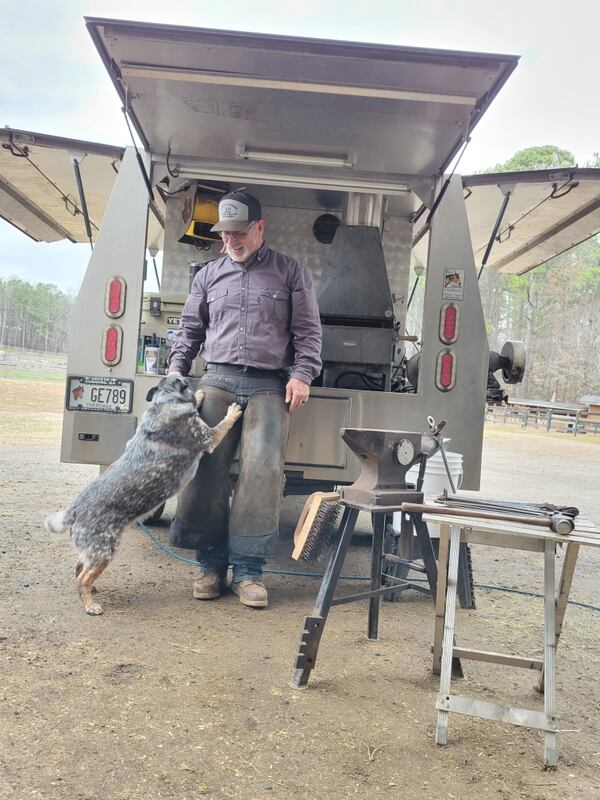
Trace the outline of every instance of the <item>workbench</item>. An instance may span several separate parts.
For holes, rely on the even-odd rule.
[[[423,514],[423,521],[440,525],[440,537],[433,660],[433,672],[440,675],[440,685],[436,705],[438,712],[436,743],[445,746],[448,735],[448,716],[451,712],[538,729],[544,732],[544,761],[546,766],[553,767],[557,764],[557,734],[560,729],[556,706],[556,653],[580,547],[585,546],[600,547],[600,529],[588,520],[577,517],[575,530],[569,535],[559,535],[547,528],[521,523],[452,516],[432,512]],[[543,553],[544,581],[544,650],[542,659],[459,647],[455,640],[455,618],[459,548],[460,542]],[[474,660],[540,671],[538,688],[544,695],[544,711],[505,706],[451,693],[452,659]],[[555,572],[557,546],[563,546],[565,550],[559,583],[557,588]]]

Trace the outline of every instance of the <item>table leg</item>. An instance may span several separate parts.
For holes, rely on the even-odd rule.
[[[386,513],[372,513],[373,529],[370,590],[380,589],[382,582],[382,567],[383,545],[386,521]],[[377,595],[369,598],[368,627],[368,639],[378,639],[378,624],[381,599],[381,595]]]
[[[555,550],[556,546],[554,541],[546,540],[544,554],[544,712],[552,718],[556,712],[555,689],[555,678],[557,631],[556,622]],[[545,731],[544,760],[546,766],[553,767],[557,764],[556,732]]]
[[[574,574],[580,546],[579,543],[571,542],[566,545],[566,549],[562,567],[558,594],[556,602],[556,628],[555,643],[557,649],[558,646],[565,614]],[[544,689],[544,671],[542,671],[537,687],[538,691],[543,693]]]
[[[580,546],[578,543],[567,543],[561,574],[556,609],[556,646],[558,646],[565,614],[574,574]]]
[[[434,604],[436,603],[437,589],[437,566],[434,553],[433,548],[426,523],[422,520],[422,514],[414,513],[412,516],[412,520],[420,547],[423,561]]]
[[[440,536],[437,567],[437,581],[435,607],[435,624],[433,658],[433,673],[439,676],[441,668],[442,646],[444,622],[446,603],[446,590],[448,566],[449,542],[449,529],[448,525],[442,524],[440,527]]]
[[[450,530],[450,548],[448,566],[447,587],[443,634],[443,645],[441,666],[439,695],[449,699],[451,683],[456,603],[458,566],[461,530],[459,526],[451,525]],[[448,720],[448,710],[438,710],[438,714],[436,734],[436,744],[443,745],[447,744]],[[440,540],[440,553],[442,548],[442,544]],[[438,577],[438,588],[441,582]]]

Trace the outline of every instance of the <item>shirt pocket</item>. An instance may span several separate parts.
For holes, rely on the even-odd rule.
[[[207,294],[207,302],[209,314],[209,325],[221,319],[226,308],[227,304],[227,299],[228,289],[212,289]]]
[[[280,322],[288,324],[290,316],[290,291],[283,289],[276,288],[270,289],[267,288],[258,290],[259,318],[264,322]]]

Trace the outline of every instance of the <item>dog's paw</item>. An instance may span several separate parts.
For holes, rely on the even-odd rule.
[[[197,408],[200,409],[204,400],[205,394],[203,390],[202,389],[198,389],[195,393],[196,402],[197,404]]]
[[[243,412],[241,407],[236,403],[232,403],[227,410],[226,419],[230,420],[235,421],[241,417]]]
[[[85,610],[87,614],[92,615],[101,615],[103,612],[102,607],[97,603],[87,603],[85,606]]]

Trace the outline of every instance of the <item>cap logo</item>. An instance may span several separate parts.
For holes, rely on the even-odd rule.
[[[219,205],[219,217],[221,221],[233,220],[248,221],[248,206],[236,200],[228,200],[221,201]]]
[[[238,216],[239,210],[235,206],[231,205],[222,205],[221,210],[221,216],[224,218],[234,218]]]

